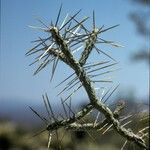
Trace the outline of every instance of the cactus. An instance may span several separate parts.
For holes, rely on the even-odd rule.
[[[85,28],[85,24],[89,17],[86,17],[79,21],[77,18],[81,10],[76,13],[72,16],[67,14],[64,20],[60,24],[60,17],[62,9],[62,5],[61,4],[55,23],[51,22],[50,26],[48,26],[40,20],[39,20],[44,27],[38,27],[30,26],[33,28],[39,29],[48,34],[48,38],[40,38],[34,41],[37,45],[35,46],[26,53],[27,56],[32,55],[37,55],[35,60],[31,65],[41,62],[34,74],[35,75],[52,63],[52,66],[51,81],[55,75],[55,71],[58,65],[58,62],[62,62],[73,70],[73,73],[65,78],[62,82],[61,80],[56,87],[64,86],[58,94],[61,98],[61,101],[65,116],[61,115],[61,119],[55,114],[51,105],[47,94],[43,95],[43,99],[47,114],[48,114],[48,118],[45,118],[36,111],[31,107],[30,108],[37,116],[41,118],[44,123],[46,124],[46,128],[42,132],[47,130],[49,134],[48,147],[50,147],[51,140],[53,136],[53,133],[62,128],[66,130],[80,130],[86,131],[93,130],[98,131],[103,130],[103,134],[112,129],[119,133],[123,137],[127,140],[122,147],[122,150],[128,141],[133,143],[138,146],[142,149],[148,149],[143,135],[135,134],[132,130],[124,128],[130,122],[121,123],[125,120],[131,116],[123,117],[120,115],[125,106],[124,100],[115,105],[115,109],[113,111],[107,106],[106,102],[113,93],[118,87],[118,85],[112,89],[108,89],[100,98],[97,93],[95,85],[99,85],[104,82],[109,83],[113,82],[110,80],[98,79],[103,75],[116,71],[110,69],[118,64],[118,63],[115,59],[97,47],[102,44],[108,44],[115,47],[120,47],[122,46],[112,41],[107,41],[100,37],[105,32],[114,28],[118,26],[118,25],[113,26],[108,28],[100,27],[96,27],[94,10],[93,12],[92,21],[92,29]],[[75,112],[71,106],[73,96],[79,89],[80,91],[83,87],[87,94],[89,100],[87,104],[80,110]],[[105,56],[107,60],[103,61],[101,60],[97,62],[91,62],[89,57],[94,51],[99,55]],[[80,120],[84,120],[84,117],[90,115],[95,110],[99,111],[91,124],[90,122],[79,123]],[[67,92],[73,90],[66,98],[62,97],[63,93]],[[99,121],[99,115],[101,114],[105,115],[105,119]],[[75,56],[76,52],[80,54],[80,59]]]

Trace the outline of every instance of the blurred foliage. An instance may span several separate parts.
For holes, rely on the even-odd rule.
[[[111,130],[107,132],[103,136],[102,132],[104,131],[97,131],[99,132],[93,131],[66,131],[62,129],[60,129],[57,134],[55,132],[52,141],[50,150],[98,150],[99,148],[107,150],[120,150],[122,146],[125,141],[121,136],[112,130]],[[29,130],[23,128],[18,126],[12,122],[1,120],[0,123],[0,150],[33,150],[37,149],[38,150],[42,150],[47,149],[47,145],[48,137],[47,132],[42,133],[36,136],[32,136],[35,134],[35,131]],[[127,125],[126,129],[127,128],[131,128],[135,133],[149,125],[149,118],[148,113],[147,111],[143,111],[137,115],[133,115],[133,117],[129,119],[132,120],[131,124]],[[124,150],[131,150],[134,148],[137,150],[139,149],[134,145],[130,143],[125,146]],[[146,135],[147,142],[148,144],[148,136],[150,135]],[[41,129],[35,129],[38,131]],[[147,130],[143,131],[147,133]],[[57,136],[58,133],[58,138]]]
[[[150,0],[134,0],[132,1],[136,2],[146,5],[150,5]]]
[[[141,9],[131,13],[130,15],[130,19],[134,22],[136,29],[139,34],[145,38],[147,38],[143,40],[149,41],[150,37],[150,15],[149,15],[150,13],[150,0],[133,0],[134,2],[139,4],[141,5]],[[150,44],[148,43],[141,48],[136,53],[132,54],[131,59],[131,60],[136,61],[145,61],[148,65],[150,61]],[[149,9],[145,9],[147,6]]]
[[[55,132],[52,140],[50,150],[99,150],[100,148],[106,150],[120,150],[124,143],[125,139],[111,129],[103,135],[104,130],[98,131],[66,131],[61,128],[58,132],[58,140]],[[33,137],[36,133],[40,131],[43,126],[41,125],[33,124],[33,120],[30,121],[30,127],[28,129],[22,126],[21,127],[15,123],[0,119],[0,150],[43,150],[47,150],[48,132],[44,132],[38,135]],[[132,116],[124,122],[120,122],[123,124],[129,121],[131,121],[125,128],[130,129],[135,133],[149,126],[149,105],[147,100],[140,102],[136,98],[133,92],[127,92],[127,95],[119,95],[114,99],[118,99],[120,102],[120,99],[124,100],[126,105],[121,115],[123,118],[131,114]],[[124,150],[134,150],[132,149],[140,150],[131,143],[127,143]],[[83,121],[93,122],[93,119],[96,117],[97,113],[92,114],[91,118],[85,117]],[[147,143],[149,143],[148,138],[149,129],[147,128],[144,132]],[[110,109],[114,110],[116,105],[119,101],[115,101]],[[102,120],[103,116],[100,116],[98,121]],[[81,108],[85,105],[83,104],[79,106]],[[137,133],[140,134],[142,133]]]
[[[137,61],[141,61],[141,60],[146,62],[148,65],[150,62],[150,54],[147,50],[146,52],[143,48],[143,50],[140,50],[131,57],[132,60]]]

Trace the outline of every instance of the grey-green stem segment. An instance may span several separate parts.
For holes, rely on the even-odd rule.
[[[130,131],[129,131],[120,125],[119,121],[115,118],[113,113],[103,102],[99,101],[98,97],[97,97],[93,86],[83,67],[82,67],[78,61],[76,61],[69,49],[67,43],[63,39],[59,33],[58,29],[56,27],[52,27],[50,31],[52,35],[52,36],[62,51],[62,52],[67,60],[68,64],[74,70],[80,81],[85,89],[91,104],[94,108],[101,112],[105,115],[106,119],[110,121],[113,125],[113,127],[117,132],[128,140],[135,143],[135,144],[144,149],[148,150],[148,148],[146,146],[145,142],[142,138]],[[84,57],[83,55],[82,58],[84,58]],[[86,59],[88,56],[85,57]],[[65,124],[64,124],[62,125],[67,125]]]

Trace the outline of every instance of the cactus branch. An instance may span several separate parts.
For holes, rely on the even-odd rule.
[[[70,75],[56,86],[60,86],[70,79],[73,75],[74,78],[70,81],[67,84],[63,89],[58,95],[75,88],[73,92],[64,100],[61,98],[63,109],[65,113],[66,118],[61,115],[62,120],[58,119],[53,111],[51,106],[47,95],[43,96],[43,98],[47,113],[49,117],[50,122],[48,124],[46,119],[42,117],[34,110],[30,107],[31,110],[46,123],[47,127],[46,128],[50,134],[49,138],[48,147],[49,147],[51,139],[52,131],[56,131],[60,128],[64,128],[67,130],[96,130],[98,131],[105,128],[103,134],[112,128],[116,131],[128,141],[132,142],[139,146],[140,148],[148,150],[148,149],[142,137],[137,134],[134,134],[133,131],[126,129],[125,126],[130,123],[130,121],[121,126],[121,121],[119,118],[121,112],[125,105],[124,103],[117,105],[115,110],[113,111],[105,104],[108,99],[117,88],[118,86],[115,88],[105,100],[104,99],[109,91],[100,99],[97,95],[95,88],[95,83],[100,82],[110,82],[109,80],[95,79],[94,77],[112,72],[112,70],[105,71],[101,73],[99,71],[107,69],[116,65],[117,63],[115,59],[97,47],[96,44],[104,43],[113,45],[114,47],[120,47],[113,42],[104,40],[98,36],[118,26],[117,25],[104,29],[104,25],[100,28],[96,28],[95,21],[95,14],[93,10],[93,26],[92,31],[86,28],[84,24],[89,17],[85,17],[80,22],[76,17],[80,12],[79,10],[75,15],[68,17],[68,14],[62,23],[59,28],[59,20],[62,8],[62,4],[61,6],[54,26],[52,22],[50,27],[47,27],[44,23],[44,26],[48,28],[43,31],[48,33],[49,37],[44,39],[40,38],[41,39],[34,41],[38,44],[35,46],[26,53],[25,55],[38,54],[33,64],[39,61],[42,61],[35,73],[36,74],[41,70],[47,66],[48,64],[53,62],[52,73],[51,80],[53,77],[59,60],[63,62],[67,65],[72,69],[74,73]],[[69,105],[67,104],[67,100],[72,98],[73,94],[81,88],[82,86],[87,94],[89,100],[88,105],[84,106],[81,110],[76,113],[72,113],[71,106],[71,100]],[[102,113],[106,118],[102,121],[97,123],[97,117],[94,123],[78,123],[79,120],[84,120],[82,119],[95,109],[99,112],[97,113]],[[88,59],[90,55],[94,50],[105,55],[109,59],[111,59],[111,61],[102,61],[91,63],[89,63]],[[81,55],[79,59],[75,57],[74,53],[79,52],[77,51],[82,50]],[[69,109],[69,115],[67,111],[66,104]],[[79,84],[80,84],[76,89],[75,87]],[[113,59],[113,63],[108,63],[112,61]]]

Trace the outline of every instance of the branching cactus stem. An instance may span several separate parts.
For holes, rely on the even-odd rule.
[[[117,88],[116,88],[109,94],[110,90],[106,91],[104,95],[100,98],[99,98],[95,89],[95,83],[108,82],[108,83],[113,81],[103,79],[99,79],[101,75],[105,75],[112,72],[111,67],[116,66],[117,62],[113,57],[109,55],[105,52],[98,48],[98,45],[102,44],[108,44],[115,47],[121,47],[120,45],[112,41],[108,41],[99,37],[105,32],[119,26],[117,25],[107,28],[101,27],[96,29],[95,18],[95,14],[93,10],[93,15],[92,30],[86,29],[85,24],[89,17],[86,17],[80,21],[76,18],[80,11],[72,16],[67,15],[59,27],[59,20],[62,8],[61,6],[55,23],[53,24],[51,21],[51,26],[46,26],[40,19],[40,23],[47,28],[35,27],[31,27],[36,28],[43,30],[48,33],[49,36],[45,39],[40,37],[38,40],[34,41],[37,45],[28,51],[26,55],[36,54],[38,55],[35,60],[31,65],[35,64],[37,62],[41,62],[34,74],[35,75],[43,69],[50,64],[52,64],[52,71],[51,80],[52,80],[59,61],[61,61],[72,69],[74,73],[70,75],[65,79],[59,83],[56,87],[61,86],[66,83],[65,87],[58,95],[62,96],[66,91],[70,91],[75,88],[66,98],[61,98],[63,108],[65,115],[65,117],[61,115],[62,120],[56,116],[53,110],[48,97],[47,94],[43,97],[44,102],[49,119],[46,119],[38,114],[34,109],[30,107],[31,110],[46,123],[47,126],[45,130],[49,131],[49,139],[48,146],[49,148],[52,138],[53,132],[59,130],[57,129],[63,128],[66,130],[95,130],[99,132],[100,130],[104,130],[102,134],[104,134],[110,130],[114,129],[118,133],[127,140],[125,144],[129,141],[140,147],[142,149],[148,150],[148,148],[143,137],[133,133],[133,131],[124,127],[132,121],[129,121],[122,125],[122,120],[126,120],[126,118],[121,119],[121,112],[125,106],[124,102],[117,104],[115,109],[113,112],[106,103],[109,98],[112,94]],[[89,100],[87,105],[84,106],[80,111],[74,112],[71,106],[72,97],[81,87],[85,90]],[[84,122],[86,123],[80,123],[77,121],[83,120],[85,116],[92,115],[90,114],[95,110],[99,111],[94,122],[92,123]],[[89,57],[93,51],[98,53],[96,54],[105,56],[109,60],[102,61],[100,58],[100,61],[91,63]],[[99,122],[98,118],[100,114],[104,114],[105,118]],[[75,53],[80,52],[80,58],[76,59]],[[71,100],[69,105],[68,102],[69,98]],[[69,79],[73,77],[73,79]]]

